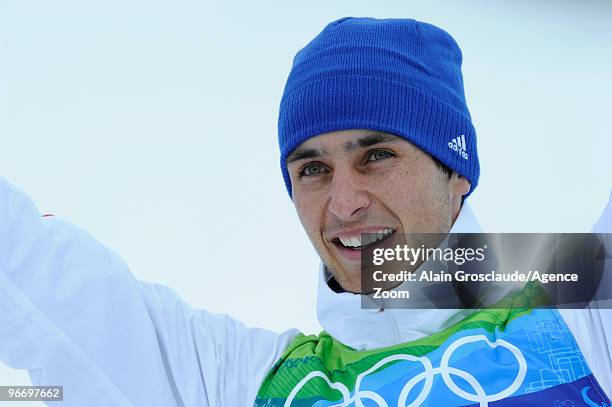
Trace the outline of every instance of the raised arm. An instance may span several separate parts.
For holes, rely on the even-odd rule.
[[[83,231],[54,217],[42,218],[29,198],[0,177],[0,359],[12,368],[28,369],[34,385],[64,385],[64,406],[238,406],[250,404],[264,375],[296,332],[288,331],[280,335],[264,330],[247,328],[229,317],[215,315],[189,307],[168,287],[136,281],[120,257]]]

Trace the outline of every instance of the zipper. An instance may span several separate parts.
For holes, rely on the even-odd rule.
[[[400,343],[399,333],[397,328],[397,324],[396,324],[391,312],[388,309],[386,313],[384,307],[381,306],[381,308],[379,311],[387,321],[388,324],[391,332],[391,335],[392,345],[396,345]]]

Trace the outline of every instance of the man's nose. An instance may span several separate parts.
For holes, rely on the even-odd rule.
[[[340,170],[335,172],[331,184],[329,204],[328,208],[331,214],[335,215],[339,220],[346,221],[354,220],[361,215],[370,205],[370,199],[368,194],[359,174],[349,171],[344,171]]]

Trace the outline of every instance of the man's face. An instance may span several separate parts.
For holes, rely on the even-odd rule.
[[[299,146],[287,159],[292,186],[292,196],[299,217],[309,237],[328,270],[345,290],[352,292],[360,292],[361,285],[360,266],[361,233],[379,233],[381,238],[388,239],[397,234],[420,232],[444,233],[448,232],[459,210],[462,196],[469,191],[469,182],[455,174],[450,178],[436,166],[432,158],[403,138],[371,130],[346,130],[323,134],[308,140]]]

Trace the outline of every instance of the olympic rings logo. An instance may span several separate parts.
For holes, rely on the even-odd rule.
[[[488,403],[508,397],[518,390],[525,378],[527,371],[527,365],[524,355],[515,345],[501,339],[491,342],[485,335],[474,335],[459,338],[446,349],[442,356],[439,367],[434,368],[428,358],[402,354],[388,356],[357,376],[354,393],[351,398],[349,390],[344,384],[333,382],[321,371],[314,371],[305,376],[294,388],[289,395],[284,406],[289,407],[301,389],[312,379],[319,377],[327,383],[329,387],[338,391],[342,394],[343,401],[330,407],[344,407],[354,402],[356,407],[363,407],[363,400],[368,399],[374,401],[378,407],[389,407],[388,403],[375,391],[361,390],[361,383],[365,377],[391,362],[402,360],[418,362],[424,367],[424,371],[416,375],[405,384],[400,393],[397,404],[398,407],[408,407],[419,406],[425,401],[432,389],[434,376],[439,373],[447,387],[458,396],[466,400],[479,403],[481,407],[487,407]],[[468,372],[449,366],[450,357],[462,345],[483,341],[491,348],[501,347],[510,351],[518,362],[518,372],[513,382],[505,389],[497,393],[488,395],[482,386],[474,376]],[[414,401],[406,406],[408,395],[415,385],[421,381],[425,382],[423,388]],[[471,386],[473,393],[461,389],[453,380],[452,376],[460,377]]]

